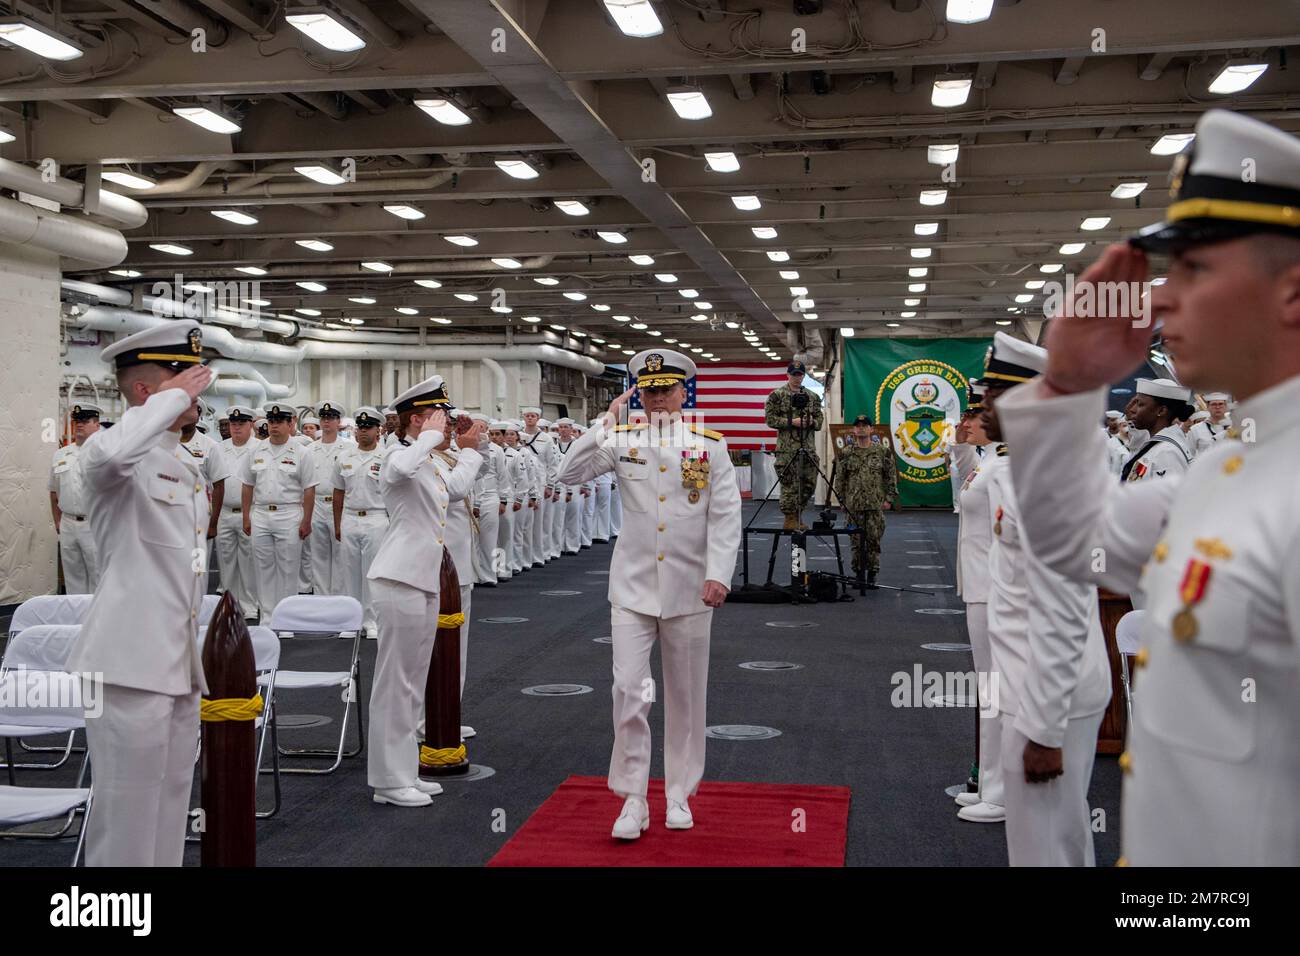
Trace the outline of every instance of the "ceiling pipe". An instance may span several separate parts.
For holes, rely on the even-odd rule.
[[[350,196],[359,193],[431,191],[447,183],[456,174],[456,170],[440,169],[426,176],[359,180],[335,187],[327,187],[315,182],[268,183],[276,171],[263,169],[250,176],[219,185],[208,184],[186,192],[186,198],[219,198],[237,195],[241,197],[266,198],[289,196],[302,196],[304,201],[331,202],[346,201]],[[297,161],[295,165],[303,165],[303,161]]]
[[[507,394],[507,379],[505,371],[496,360],[484,357],[480,359],[483,366],[491,372],[494,380],[494,403],[492,409],[493,417],[499,417],[504,411]]]
[[[207,391],[219,395],[242,398],[247,397],[254,408],[259,408],[265,405],[268,397],[267,393],[259,383],[253,380],[245,378],[217,378],[212,381]]]
[[[357,263],[293,263],[266,266],[269,277],[350,277],[360,279],[382,279],[383,275],[439,275],[489,271],[504,275],[509,274],[487,259],[464,259],[460,260],[430,260],[394,262],[392,272],[381,274],[362,269]],[[513,273],[544,268],[550,265],[556,257],[552,253],[521,259],[523,270],[509,270]],[[228,275],[230,269],[186,267],[187,278],[205,278],[209,276]]]
[[[234,167],[242,169],[242,164],[234,161],[205,161],[198,163],[187,173],[179,177],[158,181],[151,189],[138,191],[140,195],[150,199],[187,193],[203,185],[217,170]]]
[[[0,187],[27,193],[70,207],[83,208],[85,199],[84,184],[58,176],[48,181],[40,170],[5,159],[0,159]],[[136,228],[144,225],[149,216],[145,207],[135,200],[111,191],[100,189],[95,215],[107,218],[128,228]]]
[[[73,261],[64,265],[69,268],[103,268],[117,265],[127,256],[127,241],[119,231],[93,222],[83,217],[54,212],[14,200],[0,198],[0,241],[29,246],[54,253]]]
[[[305,344],[305,357],[311,359],[337,360],[342,359],[415,361],[477,361],[485,358],[501,361],[532,360],[574,369],[590,376],[598,376],[604,372],[604,364],[598,360],[549,345],[521,345],[492,347],[480,345],[387,345],[364,343],[337,343],[310,341]]]
[[[271,382],[262,373],[252,366],[244,362],[221,359],[216,359],[209,362],[209,367],[219,374],[234,375],[239,375],[252,380],[264,397],[283,399],[293,394],[294,390],[291,385]]]

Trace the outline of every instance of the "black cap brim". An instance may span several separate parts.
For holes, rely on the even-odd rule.
[[[1149,253],[1162,254],[1173,254],[1190,247],[1213,244],[1264,233],[1281,233],[1296,236],[1300,234],[1293,228],[1272,228],[1267,225],[1218,219],[1188,219],[1173,223],[1163,222],[1148,226],[1129,238],[1128,244]]]

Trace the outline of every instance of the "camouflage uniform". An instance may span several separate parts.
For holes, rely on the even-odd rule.
[[[881,508],[888,501],[892,502],[897,500],[897,477],[891,449],[884,443],[869,442],[863,445],[850,445],[838,456],[835,480],[835,492],[853,524],[866,530],[866,535],[853,538],[852,561],[855,575],[863,570],[863,551],[865,551],[865,570],[873,574],[879,570],[880,540],[886,527]]]
[[[807,504],[815,489],[818,476],[817,467],[819,463],[815,446],[815,435],[823,426],[823,414],[818,396],[808,390],[801,390],[808,398],[808,404],[802,409],[795,409],[790,400],[793,393],[787,386],[781,386],[768,395],[765,406],[766,424],[778,432],[775,462],[777,473],[781,480],[780,508],[784,514],[797,516]],[[811,461],[804,460],[801,475],[799,463],[786,470],[799,447],[800,433],[806,438],[804,446],[811,457]],[[790,427],[790,420],[800,416],[811,425],[803,429]]]

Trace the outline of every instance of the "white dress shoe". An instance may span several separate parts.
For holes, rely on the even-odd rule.
[[[462,725],[460,728],[460,735],[462,740],[468,739],[476,736],[476,731],[471,726]]]
[[[381,804],[388,804],[405,807],[420,807],[429,805],[433,802],[430,795],[414,787],[404,787],[389,789],[375,789],[373,797],[374,802]]]
[[[669,799],[667,807],[666,820],[665,824],[667,829],[689,829],[693,827],[693,817],[689,806],[684,802],[679,802]]]
[[[985,823],[993,823],[1004,822],[1006,818],[1006,812],[1005,807],[982,802],[964,807],[958,812],[959,819],[970,822]]]
[[[612,830],[611,836],[618,839],[631,840],[638,839],[643,831],[649,828],[649,816],[648,807],[644,799],[632,795],[626,799],[620,815],[616,821]]]
[[[973,806],[981,802],[978,793],[968,792],[962,792],[955,797],[955,801],[959,806],[964,807]]]
[[[431,796],[443,793],[443,789],[440,783],[434,781],[426,780],[417,776],[415,785],[415,789],[419,790],[420,792]]]

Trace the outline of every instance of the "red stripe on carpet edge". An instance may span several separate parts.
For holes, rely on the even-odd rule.
[[[727,867],[732,866],[844,866],[850,789],[842,786],[705,781],[690,802],[697,825],[689,831],[669,831],[664,826],[665,801],[662,780],[649,781],[650,826],[637,841],[615,841],[609,834],[623,801],[607,789],[605,777],[568,776],[489,862],[489,866],[605,867],[617,866]]]

